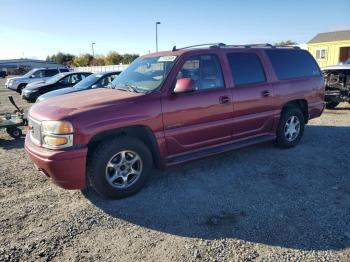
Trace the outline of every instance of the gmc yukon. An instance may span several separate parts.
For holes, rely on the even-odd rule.
[[[154,169],[176,165],[189,161],[263,142],[273,140],[282,148],[289,148],[298,144],[303,135],[305,125],[309,120],[320,116],[324,109],[325,84],[320,69],[315,61],[307,51],[296,48],[280,47],[265,45],[234,46],[222,44],[216,44],[206,47],[184,48],[142,56],[136,60],[112,82],[112,88],[91,90],[56,97],[34,105],[29,111],[29,131],[26,136],[25,147],[30,158],[39,169],[56,184],[67,189],[82,189],[90,184],[99,194],[113,198],[125,197],[135,193],[144,185]]]

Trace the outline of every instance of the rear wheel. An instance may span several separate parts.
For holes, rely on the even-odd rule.
[[[7,133],[13,138],[15,139],[19,139],[22,135],[22,133],[21,129],[20,129],[16,127],[12,127],[10,128],[6,128]]]
[[[282,148],[288,148],[293,147],[298,144],[300,140],[303,135],[305,123],[304,115],[300,109],[295,107],[286,107],[283,111],[277,131],[277,136],[276,141],[278,146]]]
[[[104,196],[112,198],[121,198],[129,196],[139,191],[146,182],[152,169],[152,156],[150,151],[144,143],[137,139],[125,136],[110,141],[102,142],[93,152],[88,161],[88,178],[91,185],[98,193]]]
[[[326,103],[326,108],[329,109],[333,109],[340,104],[338,103],[340,102],[328,101]]]

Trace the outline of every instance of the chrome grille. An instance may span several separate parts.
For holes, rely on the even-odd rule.
[[[32,142],[38,145],[41,145],[41,123],[38,121],[31,118],[27,119],[29,120],[28,123],[30,127],[30,137]]]

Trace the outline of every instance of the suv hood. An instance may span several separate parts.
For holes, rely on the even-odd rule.
[[[17,77],[15,77],[7,78],[7,81],[14,80],[27,79],[27,77],[19,76]]]
[[[77,92],[51,98],[34,104],[29,111],[30,116],[37,120],[58,120],[65,119],[70,116],[84,112],[112,106],[117,106],[128,103],[135,102],[134,98],[145,95],[142,93],[137,93],[112,89],[107,89],[103,88],[101,89],[94,89],[85,91]]]

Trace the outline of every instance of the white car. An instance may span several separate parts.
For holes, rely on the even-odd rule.
[[[30,71],[24,75],[16,77],[8,78],[5,84],[6,88],[14,90],[20,93],[21,93],[22,89],[26,87],[29,83],[41,81],[45,81],[51,77],[59,73],[64,72],[69,72],[69,69],[65,68],[35,68]]]

